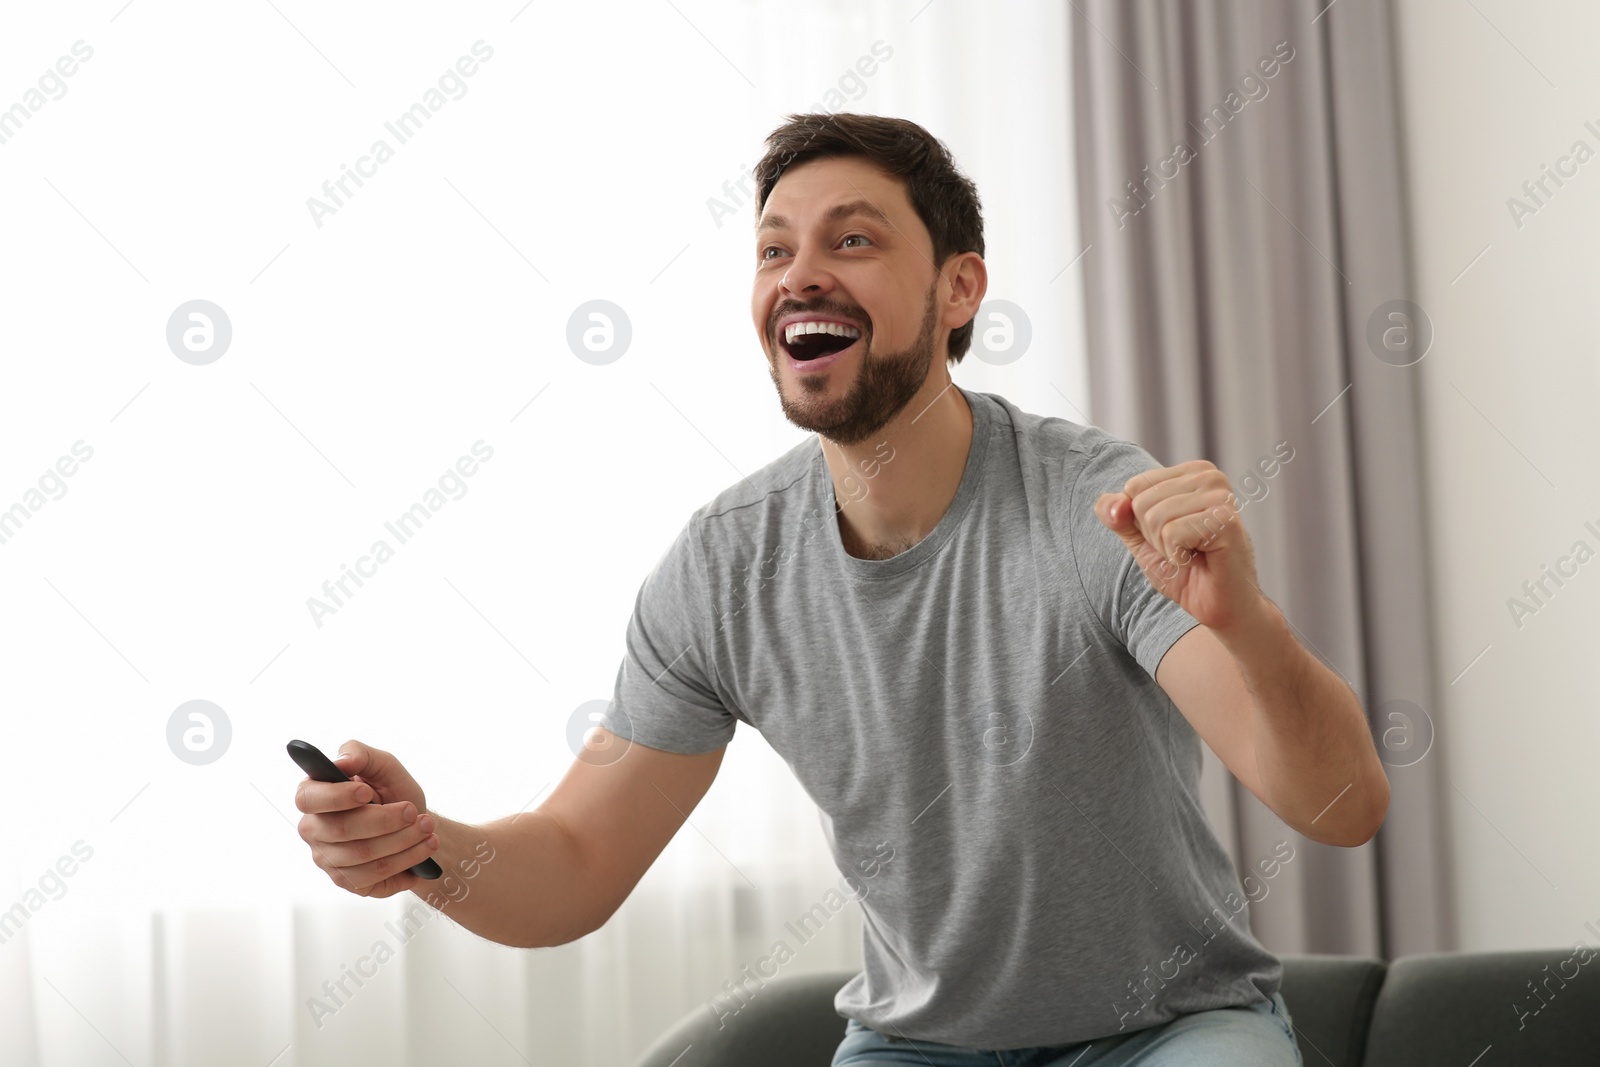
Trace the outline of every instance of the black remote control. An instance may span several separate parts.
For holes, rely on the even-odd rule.
[[[315,746],[300,740],[291,740],[286,747],[291,758],[312,780],[323,782],[344,782],[352,780]],[[442,877],[442,870],[432,858],[427,858],[410,868],[410,872],[423,879],[436,879]],[[379,803],[375,798],[371,803]]]

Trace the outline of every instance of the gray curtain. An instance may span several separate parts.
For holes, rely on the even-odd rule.
[[[1205,803],[1242,875],[1287,838],[1297,851],[1251,911],[1255,933],[1273,951],[1399,955],[1456,948],[1447,863],[1434,691],[1419,453],[1417,363],[1431,340],[1425,317],[1403,302],[1411,296],[1390,20],[1387,0],[1281,2],[1073,0],[1074,112],[1088,336],[1091,418],[1110,433],[1139,442],[1164,466],[1204,457],[1226,472],[1245,503],[1241,516],[1255,546],[1260,584],[1295,626],[1303,645],[1349,680],[1376,724],[1392,787],[1391,811],[1377,839],[1355,850],[1317,845],[1293,833],[1206,752]]]

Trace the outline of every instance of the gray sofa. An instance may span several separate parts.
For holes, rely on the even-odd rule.
[[[1337,1067],[1595,1067],[1600,1064],[1600,957],[1580,964],[1572,949],[1410,956],[1389,963],[1354,957],[1285,955],[1282,993],[1294,1022],[1304,1064]],[[748,1005],[721,1028],[704,1008],[691,1012],[635,1062],[640,1067],[827,1067],[844,1033],[845,1020],[833,1010],[834,993],[856,972],[835,971],[771,980]]]

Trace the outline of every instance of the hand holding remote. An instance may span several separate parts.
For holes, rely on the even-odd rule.
[[[304,813],[299,825],[301,837],[311,846],[315,863],[339,886],[362,896],[385,897],[416,886],[420,880],[439,878],[443,871],[430,856],[440,845],[420,786],[392,755],[351,740],[335,762],[307,742],[296,740],[288,743],[289,754],[308,776],[296,790],[296,807]]]

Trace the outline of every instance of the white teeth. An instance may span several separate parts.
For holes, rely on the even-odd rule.
[[[786,327],[784,333],[785,341],[792,342],[794,338],[802,334],[823,333],[854,339],[860,337],[860,331],[855,327],[839,323],[829,322],[808,321],[793,323]]]

